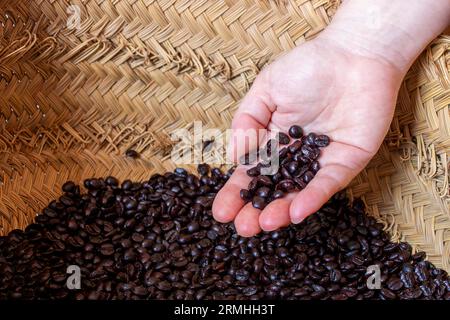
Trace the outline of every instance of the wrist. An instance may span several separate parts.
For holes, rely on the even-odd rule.
[[[374,1],[352,0],[346,0],[339,9],[332,22],[319,36],[331,42],[350,53],[368,58],[377,60],[390,66],[405,74],[413,62],[430,41],[445,29],[450,19],[450,2],[429,0],[414,1],[406,0],[380,0]]]

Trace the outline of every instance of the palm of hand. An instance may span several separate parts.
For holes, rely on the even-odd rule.
[[[250,179],[246,174],[246,167],[238,167],[233,175],[217,196],[213,206],[214,217],[220,222],[228,222],[234,219],[238,233],[244,236],[252,236],[262,229],[268,231],[287,225],[291,222],[298,223],[310,214],[316,211],[336,192],[346,186],[357,173],[361,171],[378,149],[388,129],[393,113],[396,95],[401,79],[400,75],[388,65],[370,58],[353,55],[323,40],[316,39],[300,46],[273,63],[260,74],[242,103],[233,121],[233,128],[261,128],[276,129],[286,132],[292,124],[300,124],[306,132],[315,132],[329,135],[333,141],[322,153],[320,160],[321,169],[311,183],[304,190],[290,194],[269,204],[262,212],[243,202],[239,196],[239,190],[246,187]]]

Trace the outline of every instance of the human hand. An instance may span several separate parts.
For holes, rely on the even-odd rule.
[[[232,122],[232,129],[276,129],[286,133],[293,123],[302,126],[305,132],[315,132],[328,135],[332,140],[331,144],[323,150],[319,160],[321,168],[315,177],[303,191],[292,193],[267,205],[263,211],[253,208],[250,202],[245,205],[239,194],[241,189],[246,188],[251,178],[246,175],[247,166],[239,166],[230,179],[217,196],[213,206],[214,217],[221,222],[228,222],[234,219],[237,232],[243,236],[253,236],[261,230],[270,231],[291,223],[298,223],[311,213],[315,212],[335,193],[344,187],[362,170],[378,149],[388,129],[393,113],[397,93],[402,77],[401,72],[385,61],[355,55],[325,38],[318,38],[296,48],[270,65],[259,74],[252,87],[244,99]]]
[[[407,0],[382,0],[374,1],[346,0],[333,18],[333,22],[315,39],[299,46],[267,67],[260,73],[243,101],[232,122],[232,129],[276,129],[286,132],[292,124],[301,125],[306,133],[313,132],[329,135],[333,142],[324,150],[319,160],[321,168],[312,181],[300,192],[291,193],[267,205],[262,212],[252,207],[251,202],[245,205],[239,194],[240,189],[246,188],[250,180],[246,173],[246,168],[240,165],[226,184],[217,195],[213,205],[213,215],[220,223],[234,220],[237,232],[243,236],[252,236],[263,230],[270,231],[292,223],[298,223],[321,207],[333,194],[347,185],[366,165],[378,149],[388,129],[393,114],[396,97],[402,79],[412,63],[428,43],[444,29],[450,20],[450,2],[429,0],[411,2]],[[231,150],[236,151],[235,144],[232,140]],[[234,161],[240,155],[234,154]]]

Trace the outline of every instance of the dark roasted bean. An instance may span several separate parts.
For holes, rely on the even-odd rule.
[[[259,196],[254,196],[252,200],[252,204],[254,208],[262,210],[266,205],[265,199]]]
[[[392,277],[387,281],[387,285],[389,289],[393,291],[397,291],[401,289],[403,286],[403,284],[401,280],[397,277]]]
[[[256,177],[256,176],[260,175],[260,171],[259,167],[256,166],[256,167],[251,168],[247,170],[247,175],[252,177]]]
[[[325,147],[329,145],[330,141],[329,137],[325,135],[317,135],[314,140],[314,144],[319,147]]]
[[[267,187],[263,187],[259,188],[256,192],[256,195],[262,198],[268,198],[270,196],[271,190]]]
[[[113,245],[109,243],[106,243],[101,245],[100,250],[101,253],[106,256],[110,256],[110,255],[114,254],[114,247]]]
[[[278,134],[278,140],[280,145],[285,145],[289,144],[290,140],[289,136],[284,133],[280,132]]]
[[[136,151],[132,149],[128,149],[125,154],[128,157],[133,158],[137,158],[139,157],[139,153]]]
[[[245,189],[241,189],[240,194],[241,199],[245,201],[250,201],[252,197],[251,196],[251,192],[250,194],[249,190]]]
[[[280,190],[277,190],[273,192],[272,197],[274,199],[278,199],[283,197],[284,196],[284,192]]]
[[[288,132],[290,136],[291,137],[295,139],[301,138],[302,134],[303,136],[303,131],[301,127],[297,125],[294,125],[290,127]]]

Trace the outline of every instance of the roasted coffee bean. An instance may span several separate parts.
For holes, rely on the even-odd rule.
[[[251,197],[251,192],[250,194],[249,190],[243,189],[241,189],[240,194],[241,199],[245,201],[250,201],[252,196]]]
[[[139,153],[136,151],[132,149],[128,149],[125,154],[128,157],[133,158],[137,158],[139,157]]]
[[[115,177],[109,176],[105,179],[105,183],[110,186],[113,187],[117,187],[119,184],[119,182]]]
[[[330,141],[329,137],[325,135],[317,135],[314,140],[314,144],[319,147],[325,147],[329,145]]]
[[[267,187],[259,187],[261,188],[257,189],[256,194],[258,196],[265,199],[269,197],[271,192],[271,190]]]
[[[401,289],[403,286],[403,284],[401,280],[397,277],[392,277],[387,281],[387,285],[389,289],[393,291],[397,291]]]
[[[303,181],[306,183],[308,183],[313,179],[314,175],[311,171],[307,171],[303,176]]]
[[[301,138],[301,137],[303,134],[303,130],[300,126],[296,125],[294,125],[290,127],[288,132],[290,136],[291,137],[295,139]]]
[[[302,145],[301,141],[297,140],[298,141],[293,142],[288,148],[289,153],[294,154],[296,154],[300,149]]]
[[[330,272],[330,277],[329,275],[330,281],[338,283],[341,281],[342,277],[342,275],[340,271],[336,269],[332,269]]]
[[[313,161],[310,166],[310,170],[315,174],[316,173],[320,170],[320,165],[318,161]]]
[[[290,140],[289,136],[284,133],[280,132],[278,134],[278,141],[280,145],[285,145],[289,144]]]
[[[287,192],[289,192],[295,189],[295,186],[293,181],[288,179],[287,179],[280,181],[276,186],[276,190],[281,190]]]
[[[314,149],[311,147],[307,145],[303,145],[301,148],[301,153],[306,157],[309,159],[314,159]]]
[[[254,167],[248,170],[247,171],[247,175],[252,177],[256,177],[256,176],[260,175],[260,171],[259,167]]]
[[[277,190],[273,192],[272,197],[274,199],[278,199],[283,197],[284,196],[284,192],[280,190]]]
[[[67,193],[72,193],[76,191],[76,186],[74,182],[70,181],[69,181],[65,183],[64,183],[62,187],[62,190]]]
[[[114,248],[113,244],[107,243],[101,245],[100,250],[101,254],[106,255],[104,256],[109,256],[114,254]]]
[[[317,137],[315,133],[312,132],[308,134],[305,139],[305,144],[309,146],[315,146],[315,142],[316,138]]]
[[[265,199],[259,196],[254,196],[252,200],[252,204],[254,208],[262,210],[266,205]]]
[[[261,175],[257,177],[257,184],[261,186],[267,186],[269,187],[273,185],[272,180],[267,176]]]

